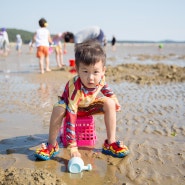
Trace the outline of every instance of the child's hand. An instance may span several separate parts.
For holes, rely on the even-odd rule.
[[[121,111],[121,107],[119,103],[117,101],[116,106],[116,111],[118,111],[116,112]]]
[[[69,148],[71,158],[74,157],[81,157],[81,155],[79,151],[78,152],[78,147],[76,146],[72,146],[74,147]]]
[[[67,50],[64,50],[63,53],[66,54],[67,54]]]
[[[120,111],[121,111],[121,106],[118,101],[118,100],[114,94],[111,98],[115,101],[115,108],[117,112]]]
[[[71,154],[71,158],[74,157],[81,157],[81,155],[79,151],[77,150],[75,151],[72,152],[72,150],[70,156]]]

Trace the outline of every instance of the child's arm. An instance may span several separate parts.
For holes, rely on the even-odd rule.
[[[34,35],[32,39],[32,41],[30,47],[33,47],[34,42],[35,44],[36,38],[36,33],[34,33]]]
[[[120,111],[121,109],[121,107],[115,94],[114,93],[106,83],[101,90],[102,93],[106,96],[112,98],[115,102],[116,107],[116,111]]]
[[[66,109],[65,117],[67,125],[66,126],[66,137],[68,144],[68,146],[67,147],[70,152],[71,157],[77,156],[80,157],[81,155],[78,150],[76,139],[75,128],[77,115],[78,105],[80,97],[79,89],[77,88],[81,87],[78,85],[78,80],[70,80],[66,85],[65,89],[61,98],[61,103],[62,105],[65,101]]]
[[[66,47],[66,43],[64,39],[64,38],[66,34],[66,32],[64,32],[61,37],[61,39],[62,39],[64,43],[63,46],[63,51],[65,55],[67,52]]]
[[[68,145],[68,149],[70,154],[71,159],[73,157],[81,157],[81,155],[79,151],[78,150],[77,144],[75,143],[73,147],[71,143],[71,145]]]
[[[63,46],[64,50],[63,48],[63,53],[66,54],[67,52],[66,47],[66,43],[64,42]]]
[[[48,38],[48,40],[50,44],[53,44],[53,41],[49,33]]]
[[[116,106],[116,111],[121,111],[121,105],[119,103],[117,98],[115,94],[109,97],[113,99],[114,99]]]

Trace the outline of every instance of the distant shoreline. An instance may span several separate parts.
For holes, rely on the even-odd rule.
[[[124,43],[159,43],[174,44],[175,43],[182,44],[180,43],[184,44],[185,42],[185,41],[173,41],[169,40],[157,41],[141,41],[143,40],[139,41],[135,41],[127,40],[123,40],[121,41],[119,40],[116,42],[121,44]],[[111,42],[112,41],[108,41],[109,45]]]
[[[9,37],[10,42],[15,42],[16,35],[19,34],[22,36],[23,43],[27,44],[27,42],[28,44],[33,37],[34,33],[35,32],[32,32],[24,30],[12,28],[7,28],[7,30]],[[150,41],[134,40],[117,40],[116,44],[117,43],[185,43],[185,39],[184,41],[177,41],[166,39],[165,40],[157,41]],[[111,44],[111,40],[107,40],[107,43]],[[52,37],[55,34],[51,34]]]

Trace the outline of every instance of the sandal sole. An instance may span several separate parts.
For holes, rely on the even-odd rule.
[[[129,153],[129,151],[128,151],[124,153],[115,154],[113,153],[109,150],[104,150],[103,148],[102,153],[104,154],[114,156],[112,157],[122,158],[128,155]]]
[[[52,155],[49,157],[44,156],[36,153],[34,155],[36,158],[44,161],[50,160],[50,159],[58,154],[59,154],[59,150],[58,152],[54,152],[53,155]]]

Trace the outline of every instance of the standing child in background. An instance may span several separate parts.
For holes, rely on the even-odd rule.
[[[0,49],[3,54],[3,55],[7,56],[8,55],[9,47],[9,41],[8,32],[7,34],[6,28],[2,28],[0,34]]]
[[[90,40],[80,44],[75,44],[75,53],[76,69],[78,75],[69,80],[65,87],[64,91],[58,102],[54,106],[51,117],[50,121],[49,136],[47,145],[43,144],[40,149],[36,150],[35,157],[36,157],[42,160],[48,160],[59,152],[59,147],[57,141],[56,141],[63,118],[65,117],[67,125],[66,130],[66,140],[68,144],[67,147],[70,153],[70,157],[82,157],[78,150],[75,135],[75,125],[77,116],[87,116],[97,114],[104,114],[104,119],[106,130],[107,135],[105,141],[103,145],[102,153],[116,157],[122,158],[122,157],[126,156],[129,152],[128,148],[121,142],[116,140],[116,111],[120,111],[121,108],[116,96],[107,84],[105,80],[105,71],[106,55],[104,50],[98,41]],[[100,97],[99,95],[100,91],[104,95]]]
[[[49,56],[49,43],[52,44],[52,41],[49,30],[46,28],[48,24],[47,25],[47,21],[43,18],[42,17],[39,21],[39,25],[40,27],[36,32],[34,35],[32,43],[36,42],[37,52],[36,56],[39,58],[40,72],[42,75],[45,71],[44,70],[44,60],[45,58],[46,66],[46,71],[51,71],[50,67]]]
[[[0,31],[0,55],[3,51],[2,52],[3,48],[3,44],[4,38],[3,37],[3,33],[4,32]]]
[[[58,67],[62,68],[64,65],[63,58],[63,54],[66,54],[67,50],[66,52],[66,45],[64,41],[63,51],[62,48],[62,42],[64,39],[64,34],[60,33],[56,35],[52,38],[53,40],[53,44],[54,42],[55,48],[56,60]]]
[[[17,34],[16,37],[16,49],[19,55],[21,53],[22,41],[21,35],[19,34]]]

